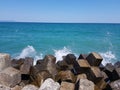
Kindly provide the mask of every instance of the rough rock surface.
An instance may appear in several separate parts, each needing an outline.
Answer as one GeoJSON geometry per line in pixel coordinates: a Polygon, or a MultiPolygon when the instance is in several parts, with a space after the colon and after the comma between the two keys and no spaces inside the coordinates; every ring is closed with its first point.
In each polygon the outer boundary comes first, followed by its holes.
{"type": "Polygon", "coordinates": [[[60,88],[60,87],[59,83],[55,82],[53,79],[49,78],[47,79],[46,79],[39,89],[40,90],[59,90],[60,88]]]}
{"type": "Polygon", "coordinates": [[[94,90],[94,83],[86,79],[80,79],[79,84],[79,89],[77,90],[94,90]]]}
{"type": "Polygon", "coordinates": [[[12,67],[9,67],[0,72],[0,84],[7,85],[5,86],[13,87],[21,81],[21,76],[20,71],[12,67]]]}
{"type": "Polygon", "coordinates": [[[24,90],[38,90],[38,87],[37,87],[33,85],[26,85],[26,86],[21,89],[24,90]]]}
{"type": "Polygon", "coordinates": [[[11,65],[10,56],[9,54],[4,53],[0,53],[0,71],[10,66],[11,65]]]}

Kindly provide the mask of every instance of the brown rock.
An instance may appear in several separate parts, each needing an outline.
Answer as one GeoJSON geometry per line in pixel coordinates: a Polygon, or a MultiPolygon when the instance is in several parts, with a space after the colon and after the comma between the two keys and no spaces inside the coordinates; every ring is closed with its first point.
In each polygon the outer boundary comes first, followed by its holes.
{"type": "Polygon", "coordinates": [[[80,54],[79,59],[78,57],[78,61],[80,59],[87,59],[85,58],[89,55],[85,54],[80,54]]]}
{"type": "Polygon", "coordinates": [[[23,88],[20,86],[16,85],[15,87],[11,88],[11,90],[21,90],[23,88]]]}
{"type": "Polygon", "coordinates": [[[100,82],[98,81],[102,80],[103,76],[99,68],[97,67],[91,67],[90,71],[87,73],[87,75],[88,79],[94,82],[95,83],[100,82]]]}
{"type": "Polygon", "coordinates": [[[68,54],[65,58],[66,63],[69,64],[74,64],[76,62],[76,58],[74,54],[68,54]]]}
{"type": "Polygon", "coordinates": [[[102,90],[106,88],[107,84],[104,80],[103,78],[102,80],[97,83],[96,85],[102,90]]]}
{"type": "Polygon", "coordinates": [[[87,61],[87,60],[82,59],[80,60],[76,60],[78,61],[74,64],[74,68],[77,73],[77,74],[86,73],[90,68],[90,66],[88,62],[87,61]]]}
{"type": "Polygon", "coordinates": [[[54,63],[55,65],[56,60],[56,59],[57,58],[52,55],[46,55],[43,60],[46,62],[44,63],[54,63]]]}
{"type": "Polygon", "coordinates": [[[20,68],[21,74],[29,74],[30,72],[30,67],[33,66],[33,58],[26,57],[24,62],[20,68]]]}
{"type": "Polygon", "coordinates": [[[6,68],[10,66],[11,66],[10,55],[5,53],[0,53],[0,71],[1,71],[6,68]]]}
{"type": "Polygon", "coordinates": [[[91,66],[99,66],[101,63],[103,59],[98,53],[94,52],[93,52],[89,54],[86,59],[87,59],[87,60],[91,66]]]}
{"type": "Polygon", "coordinates": [[[21,75],[19,70],[16,69],[11,67],[9,67],[0,72],[0,84],[3,84],[10,87],[14,87],[16,84],[20,83],[21,79],[21,75]]]}
{"type": "Polygon", "coordinates": [[[81,79],[87,79],[87,78],[86,74],[78,74],[77,76],[76,83],[81,79]]]}
{"type": "Polygon", "coordinates": [[[65,70],[67,71],[60,71],[56,76],[56,82],[57,80],[60,84],[62,81],[75,82],[76,79],[74,75],[70,70],[65,70]]]}
{"type": "Polygon", "coordinates": [[[75,87],[74,83],[73,83],[62,81],[60,88],[60,90],[74,90],[75,88],[75,87]]]}

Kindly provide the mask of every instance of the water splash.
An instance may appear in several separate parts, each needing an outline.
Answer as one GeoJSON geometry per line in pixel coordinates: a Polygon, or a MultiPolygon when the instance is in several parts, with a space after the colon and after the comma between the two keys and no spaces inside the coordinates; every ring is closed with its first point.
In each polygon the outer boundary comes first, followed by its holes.
{"type": "Polygon", "coordinates": [[[112,60],[116,60],[116,57],[114,53],[111,52],[113,51],[108,51],[104,53],[100,53],[100,54],[103,58],[102,64],[105,65],[107,63],[113,63],[114,61],[112,60]]]}
{"type": "Polygon", "coordinates": [[[58,50],[54,50],[54,56],[56,57],[56,61],[62,60],[62,56],[66,56],[68,54],[73,52],[69,49],[65,47],[62,49],[58,50]]]}

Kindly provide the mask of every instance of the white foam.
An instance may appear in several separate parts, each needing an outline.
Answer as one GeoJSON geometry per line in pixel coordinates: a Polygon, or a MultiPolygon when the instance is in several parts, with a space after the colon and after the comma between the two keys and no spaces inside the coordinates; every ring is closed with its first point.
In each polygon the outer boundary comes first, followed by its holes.
{"type": "Polygon", "coordinates": [[[111,61],[116,59],[116,57],[114,53],[111,52],[113,51],[108,51],[104,53],[100,53],[100,54],[103,58],[102,64],[105,65],[107,63],[113,63],[113,61],[111,61]]]}
{"type": "Polygon", "coordinates": [[[37,60],[40,59],[44,58],[43,57],[43,54],[39,53],[41,54],[38,54],[33,46],[28,45],[28,46],[23,49],[22,52],[15,58],[18,59],[27,57],[31,57],[34,58],[34,65],[35,65],[37,60]]]}
{"type": "Polygon", "coordinates": [[[56,61],[62,60],[62,56],[67,56],[65,55],[69,54],[73,52],[69,49],[65,47],[63,49],[55,50],[54,51],[55,54],[53,55],[56,57],[56,61]]]}

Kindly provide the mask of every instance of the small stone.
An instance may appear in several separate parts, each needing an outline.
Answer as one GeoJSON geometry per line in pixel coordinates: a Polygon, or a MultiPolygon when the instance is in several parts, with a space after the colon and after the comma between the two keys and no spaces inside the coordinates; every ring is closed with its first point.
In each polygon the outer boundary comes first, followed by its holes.
{"type": "Polygon", "coordinates": [[[99,66],[101,63],[103,59],[100,55],[101,54],[95,53],[97,52],[93,52],[89,54],[86,59],[87,59],[87,60],[91,66],[99,66]]]}
{"type": "Polygon", "coordinates": [[[77,90],[94,90],[95,85],[94,84],[93,82],[86,79],[80,79],[79,84],[79,89],[77,90]]]}
{"type": "Polygon", "coordinates": [[[40,90],[59,90],[60,88],[60,87],[59,83],[55,82],[53,79],[49,78],[47,79],[46,79],[39,89],[40,90]]]}
{"type": "Polygon", "coordinates": [[[74,90],[75,88],[75,87],[74,83],[66,82],[64,81],[61,83],[60,90],[74,90]]]}
{"type": "Polygon", "coordinates": [[[9,67],[0,72],[0,84],[3,84],[10,87],[14,87],[16,84],[20,83],[21,79],[21,75],[19,70],[16,69],[11,67],[9,67]]]}
{"type": "Polygon", "coordinates": [[[6,53],[0,53],[0,71],[1,71],[6,68],[10,66],[11,66],[11,64],[10,55],[6,53]]]}
{"type": "Polygon", "coordinates": [[[37,87],[33,85],[28,85],[24,86],[21,90],[38,90],[38,87],[37,87]]]}

